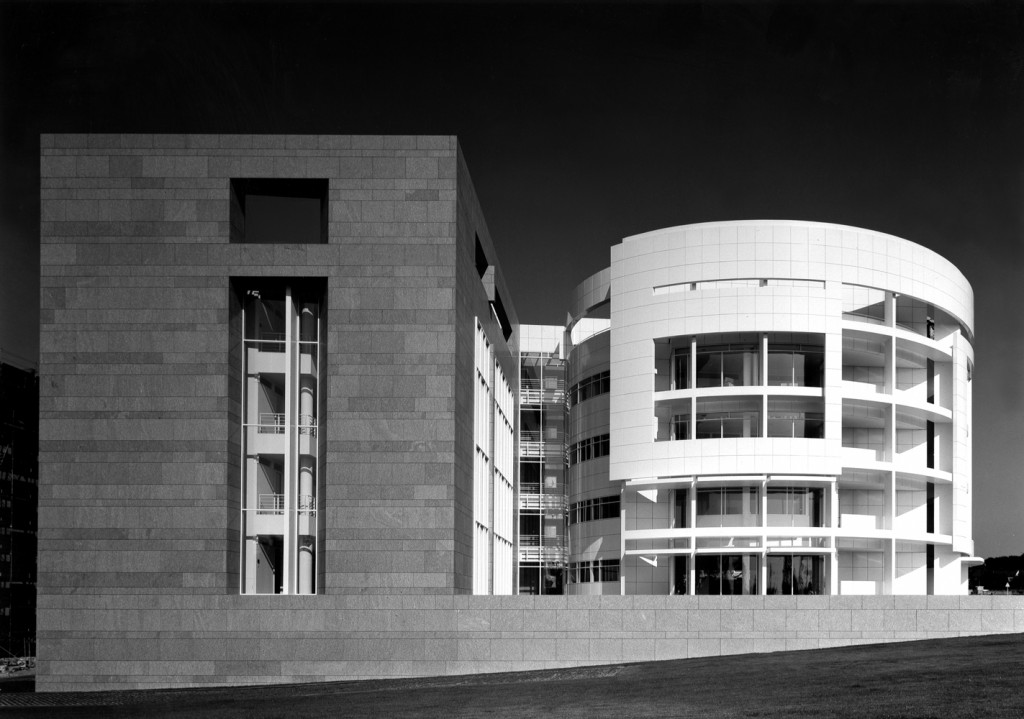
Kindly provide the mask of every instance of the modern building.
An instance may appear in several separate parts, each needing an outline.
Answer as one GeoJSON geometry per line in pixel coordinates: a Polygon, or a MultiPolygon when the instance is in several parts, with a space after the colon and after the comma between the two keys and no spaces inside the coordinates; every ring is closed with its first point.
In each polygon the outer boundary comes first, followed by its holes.
{"type": "Polygon", "coordinates": [[[515,574],[515,423],[519,376],[516,315],[459,149],[453,137],[47,135],[42,137],[42,256],[41,409],[40,598],[97,593],[117,599],[136,594],[234,595],[242,608],[249,593],[294,595],[512,593],[515,574]]]}
{"type": "Polygon", "coordinates": [[[36,624],[37,514],[38,482],[38,376],[31,363],[0,352],[0,644],[5,656],[32,656],[35,652],[36,624]]]}
{"type": "Polygon", "coordinates": [[[973,292],[962,274],[949,262],[921,246],[878,232],[811,222],[750,221],[690,225],[633,236],[612,248],[611,266],[576,288],[568,327],[570,560],[569,593],[591,594],[965,594],[973,550],[971,530],[971,384],[973,369],[973,292]],[[584,322],[595,313],[610,319],[584,322]]]}
{"type": "Polygon", "coordinates": [[[687,226],[629,238],[612,249],[611,265],[575,290],[566,327],[521,325],[455,137],[164,135],[43,135],[41,139],[41,330],[39,447],[39,688],[58,689],[304,680],[422,673],[440,661],[450,673],[581,663],[560,633],[544,657],[529,655],[527,631],[590,631],[567,597],[509,597],[478,605],[470,594],[931,594],[964,592],[970,554],[970,398],[972,299],[969,284],[946,260],[910,242],[866,230],[804,222],[740,222],[687,226]]]}

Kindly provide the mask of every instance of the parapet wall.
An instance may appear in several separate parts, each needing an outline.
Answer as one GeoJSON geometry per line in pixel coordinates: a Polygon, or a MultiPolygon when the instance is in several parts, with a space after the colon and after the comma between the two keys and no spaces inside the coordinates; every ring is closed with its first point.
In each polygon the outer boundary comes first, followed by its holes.
{"type": "Polygon", "coordinates": [[[37,692],[277,683],[501,672],[817,648],[987,634],[1024,632],[1024,596],[857,597],[853,596],[757,597],[603,596],[599,597],[349,596],[81,596],[40,596],[37,692]]]}

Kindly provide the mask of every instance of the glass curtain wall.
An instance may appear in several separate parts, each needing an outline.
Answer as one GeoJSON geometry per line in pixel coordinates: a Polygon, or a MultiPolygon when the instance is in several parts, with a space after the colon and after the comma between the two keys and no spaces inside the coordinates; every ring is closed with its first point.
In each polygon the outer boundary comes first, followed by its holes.
{"type": "Polygon", "coordinates": [[[769,333],[768,338],[767,373],[769,386],[823,387],[824,378],[824,339],[822,334],[800,333],[769,333]]]}
{"type": "Polygon", "coordinates": [[[245,289],[242,298],[243,351],[242,366],[242,411],[243,423],[241,495],[243,533],[241,559],[241,592],[247,594],[316,594],[317,518],[317,484],[319,473],[318,416],[321,357],[321,292],[287,284],[269,282],[263,286],[245,289]]]}
{"type": "Polygon", "coordinates": [[[695,557],[696,583],[696,595],[750,595],[758,593],[758,577],[760,569],[760,556],[751,554],[705,555],[701,553],[695,557]]]}
{"type": "Polygon", "coordinates": [[[761,525],[759,493],[757,488],[747,487],[720,487],[716,488],[697,489],[697,508],[696,527],[753,527],[761,525]]]}
{"type": "Polygon", "coordinates": [[[790,555],[768,555],[767,560],[767,595],[804,595],[825,594],[824,557],[820,555],[790,555]]]}
{"type": "Polygon", "coordinates": [[[710,336],[699,338],[696,351],[696,384],[698,388],[707,387],[751,386],[760,385],[760,338],[756,333],[738,333],[734,335],[710,336]]]}

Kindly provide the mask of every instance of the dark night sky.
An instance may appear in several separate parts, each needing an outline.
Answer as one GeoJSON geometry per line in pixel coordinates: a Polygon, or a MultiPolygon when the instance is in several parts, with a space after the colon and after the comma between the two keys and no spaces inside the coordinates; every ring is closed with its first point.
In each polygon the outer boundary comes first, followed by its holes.
{"type": "Polygon", "coordinates": [[[976,292],[975,459],[975,536],[980,556],[1024,553],[1024,98],[1024,4],[1014,2],[741,4],[458,4],[82,3],[0,2],[0,349],[31,359],[38,353],[38,134],[42,132],[438,133],[459,135],[522,322],[561,323],[570,288],[608,263],[608,247],[629,235],[671,225],[726,219],[806,219],[854,225],[895,234],[932,248],[959,266],[976,292]]]}

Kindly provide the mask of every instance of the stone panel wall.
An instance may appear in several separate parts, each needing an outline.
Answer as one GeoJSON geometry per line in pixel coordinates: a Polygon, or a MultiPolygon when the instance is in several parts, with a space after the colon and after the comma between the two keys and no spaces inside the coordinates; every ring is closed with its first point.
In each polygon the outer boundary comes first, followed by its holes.
{"type": "Polygon", "coordinates": [[[52,595],[40,598],[38,691],[55,691],[312,681],[499,672],[839,646],[985,634],[1024,632],[1024,597],[1005,596],[861,597],[678,597],[674,596],[534,597],[410,596],[226,597],[120,597],[52,595]]]}
{"type": "Polygon", "coordinates": [[[177,596],[238,594],[239,502],[238,375],[232,368],[231,277],[326,277],[328,369],[321,423],[327,430],[318,576],[322,593],[450,593],[466,590],[465,578],[457,579],[454,464],[456,408],[451,398],[455,372],[457,147],[455,137],[142,135],[42,135],[41,140],[41,244],[40,597],[100,594],[115,607],[134,594],[177,596]],[[251,245],[230,243],[230,179],[260,177],[328,179],[329,183],[328,244],[251,245]]]}

